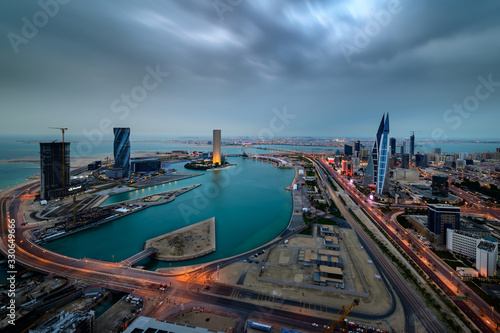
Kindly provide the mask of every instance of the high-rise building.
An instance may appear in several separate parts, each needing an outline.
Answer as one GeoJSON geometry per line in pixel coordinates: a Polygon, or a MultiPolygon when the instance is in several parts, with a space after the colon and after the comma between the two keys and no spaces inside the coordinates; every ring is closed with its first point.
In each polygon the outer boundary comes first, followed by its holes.
{"type": "Polygon", "coordinates": [[[407,169],[409,168],[410,156],[409,154],[405,153],[403,155],[402,153],[401,160],[402,167],[403,169],[407,169]]]}
{"type": "Polygon", "coordinates": [[[344,147],[344,154],[347,156],[352,156],[353,154],[353,147],[350,145],[345,144],[344,147]]]}
{"type": "Polygon", "coordinates": [[[409,154],[410,156],[414,156],[415,146],[415,136],[413,132],[411,136],[410,135],[409,150],[409,154]]]}
{"type": "Polygon", "coordinates": [[[490,277],[494,276],[494,274],[497,268],[498,256],[498,241],[494,238],[484,237],[478,245],[476,253],[476,268],[481,276],[486,277],[486,276],[490,277]]]}
{"type": "Polygon", "coordinates": [[[130,148],[130,128],[114,128],[114,143],[113,147],[114,159],[114,167],[119,168],[123,170],[123,177],[130,177],[130,157],[131,153],[130,148]]]}
{"type": "Polygon", "coordinates": [[[432,154],[441,154],[441,148],[432,148],[431,151],[432,154]]]}
{"type": "Polygon", "coordinates": [[[428,166],[428,155],[424,154],[416,154],[415,157],[415,163],[416,167],[423,168],[429,167],[428,166]]]}
{"type": "Polygon", "coordinates": [[[391,156],[395,156],[396,154],[396,138],[392,137],[391,137],[389,141],[390,143],[390,154],[391,156]]]}
{"type": "Polygon", "coordinates": [[[451,205],[443,204],[428,204],[428,221],[427,228],[434,234],[442,237],[441,244],[446,244],[447,229],[460,229],[460,207],[456,207],[451,205]]]}
{"type": "Polygon", "coordinates": [[[410,140],[407,138],[403,140],[401,154],[409,154],[410,152],[410,140]]]}
{"type": "Polygon", "coordinates": [[[364,180],[364,185],[375,185],[377,194],[381,194],[388,191],[388,181],[389,183],[388,175],[389,167],[388,169],[389,146],[388,138],[389,132],[389,114],[383,116],[370,154],[364,180]]]}
{"type": "Polygon", "coordinates": [[[216,164],[221,165],[222,158],[221,149],[221,130],[219,129],[214,129],[213,132],[213,164],[216,164]]]}
{"type": "Polygon", "coordinates": [[[360,146],[360,142],[361,141],[357,140],[354,143],[354,151],[359,153],[360,152],[361,144],[360,146]]]}
{"type": "Polygon", "coordinates": [[[66,142],[64,144],[61,142],[51,142],[49,143],[40,143],[40,155],[41,183],[40,198],[43,200],[52,199],[63,196],[67,193],[67,189],[70,183],[70,143],[66,142]]]}
{"type": "Polygon", "coordinates": [[[446,197],[448,196],[449,188],[449,180],[447,176],[437,175],[433,175],[432,178],[432,182],[431,187],[432,191],[432,195],[446,197]]]}

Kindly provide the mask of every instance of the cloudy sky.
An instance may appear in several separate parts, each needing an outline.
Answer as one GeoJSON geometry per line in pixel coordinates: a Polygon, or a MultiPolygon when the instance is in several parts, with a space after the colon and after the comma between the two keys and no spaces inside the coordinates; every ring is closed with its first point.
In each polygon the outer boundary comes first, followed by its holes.
{"type": "Polygon", "coordinates": [[[70,127],[70,134],[109,135],[112,126],[131,126],[133,133],[166,136],[210,135],[212,128],[221,128],[224,135],[277,136],[372,137],[383,113],[390,112],[391,136],[408,137],[411,130],[420,131],[417,136],[432,138],[500,138],[500,2],[494,0],[472,1],[450,0],[351,1],[261,0],[135,0],[106,1],[98,0],[49,0],[31,1],[3,0],[0,6],[0,86],[1,134],[50,134],[49,126],[70,127]]]}

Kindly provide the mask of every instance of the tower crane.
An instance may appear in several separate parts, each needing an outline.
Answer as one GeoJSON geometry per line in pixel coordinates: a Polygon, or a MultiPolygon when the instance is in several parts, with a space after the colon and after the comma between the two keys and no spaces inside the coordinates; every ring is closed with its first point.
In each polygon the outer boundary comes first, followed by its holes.
{"type": "Polygon", "coordinates": [[[62,141],[63,145],[62,146],[62,171],[63,191],[63,197],[66,193],[66,189],[65,172],[65,142],[64,138],[65,130],[68,130],[68,128],[50,127],[48,128],[53,129],[58,129],[62,131],[62,141]]]}
{"type": "Polygon", "coordinates": [[[322,333],[330,333],[334,331],[336,326],[343,321],[348,314],[355,306],[359,305],[360,300],[359,298],[355,298],[351,304],[346,310],[345,306],[343,306],[339,312],[342,312],[341,316],[336,320],[332,319],[328,324],[323,330],[322,333]]]}

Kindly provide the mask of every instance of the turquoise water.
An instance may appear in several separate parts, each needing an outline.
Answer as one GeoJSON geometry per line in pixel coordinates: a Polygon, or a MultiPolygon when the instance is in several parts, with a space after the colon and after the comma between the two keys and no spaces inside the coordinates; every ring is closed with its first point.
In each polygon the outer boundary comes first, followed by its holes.
{"type": "Polygon", "coordinates": [[[27,181],[27,177],[40,173],[40,169],[38,164],[14,164],[10,163],[6,164],[0,164],[0,191],[16,185],[21,184],[27,181]]]}
{"type": "MultiPolygon", "coordinates": [[[[231,168],[215,171],[205,171],[203,175],[146,189],[120,194],[109,198],[105,204],[166,191],[177,188],[202,183],[201,187],[180,196],[170,203],[148,209],[83,232],[51,242],[45,245],[47,249],[77,258],[85,257],[108,261],[120,261],[142,250],[145,240],[181,228],[212,217],[216,217],[216,235],[217,251],[205,257],[181,263],[172,264],[172,266],[188,265],[211,261],[235,255],[252,249],[265,243],[281,233],[288,224],[292,210],[291,193],[283,188],[290,185],[295,173],[293,169],[277,169],[271,163],[239,158],[228,158],[229,162],[237,165],[231,168]]],[[[166,266],[170,264],[153,261],[148,268],[155,268],[159,266],[166,266]]],[[[190,171],[179,167],[179,171],[190,171]]]]}

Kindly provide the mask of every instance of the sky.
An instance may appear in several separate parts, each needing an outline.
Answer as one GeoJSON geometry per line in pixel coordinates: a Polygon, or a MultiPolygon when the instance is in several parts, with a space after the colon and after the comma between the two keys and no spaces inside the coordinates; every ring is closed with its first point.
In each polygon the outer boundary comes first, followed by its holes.
{"type": "Polygon", "coordinates": [[[31,1],[3,0],[0,5],[0,135],[55,134],[48,126],[67,127],[69,135],[85,135],[88,139],[111,136],[112,127],[131,127],[132,134],[153,135],[159,137],[210,136],[213,128],[221,128],[223,136],[246,136],[266,138],[289,136],[337,137],[373,137],[384,112],[390,114],[391,136],[408,137],[413,130],[417,137],[436,139],[500,139],[500,42],[500,2],[493,0],[474,1],[452,0],[349,1],[261,0],[122,0],[118,1],[88,0],[49,0],[31,1]]]}

